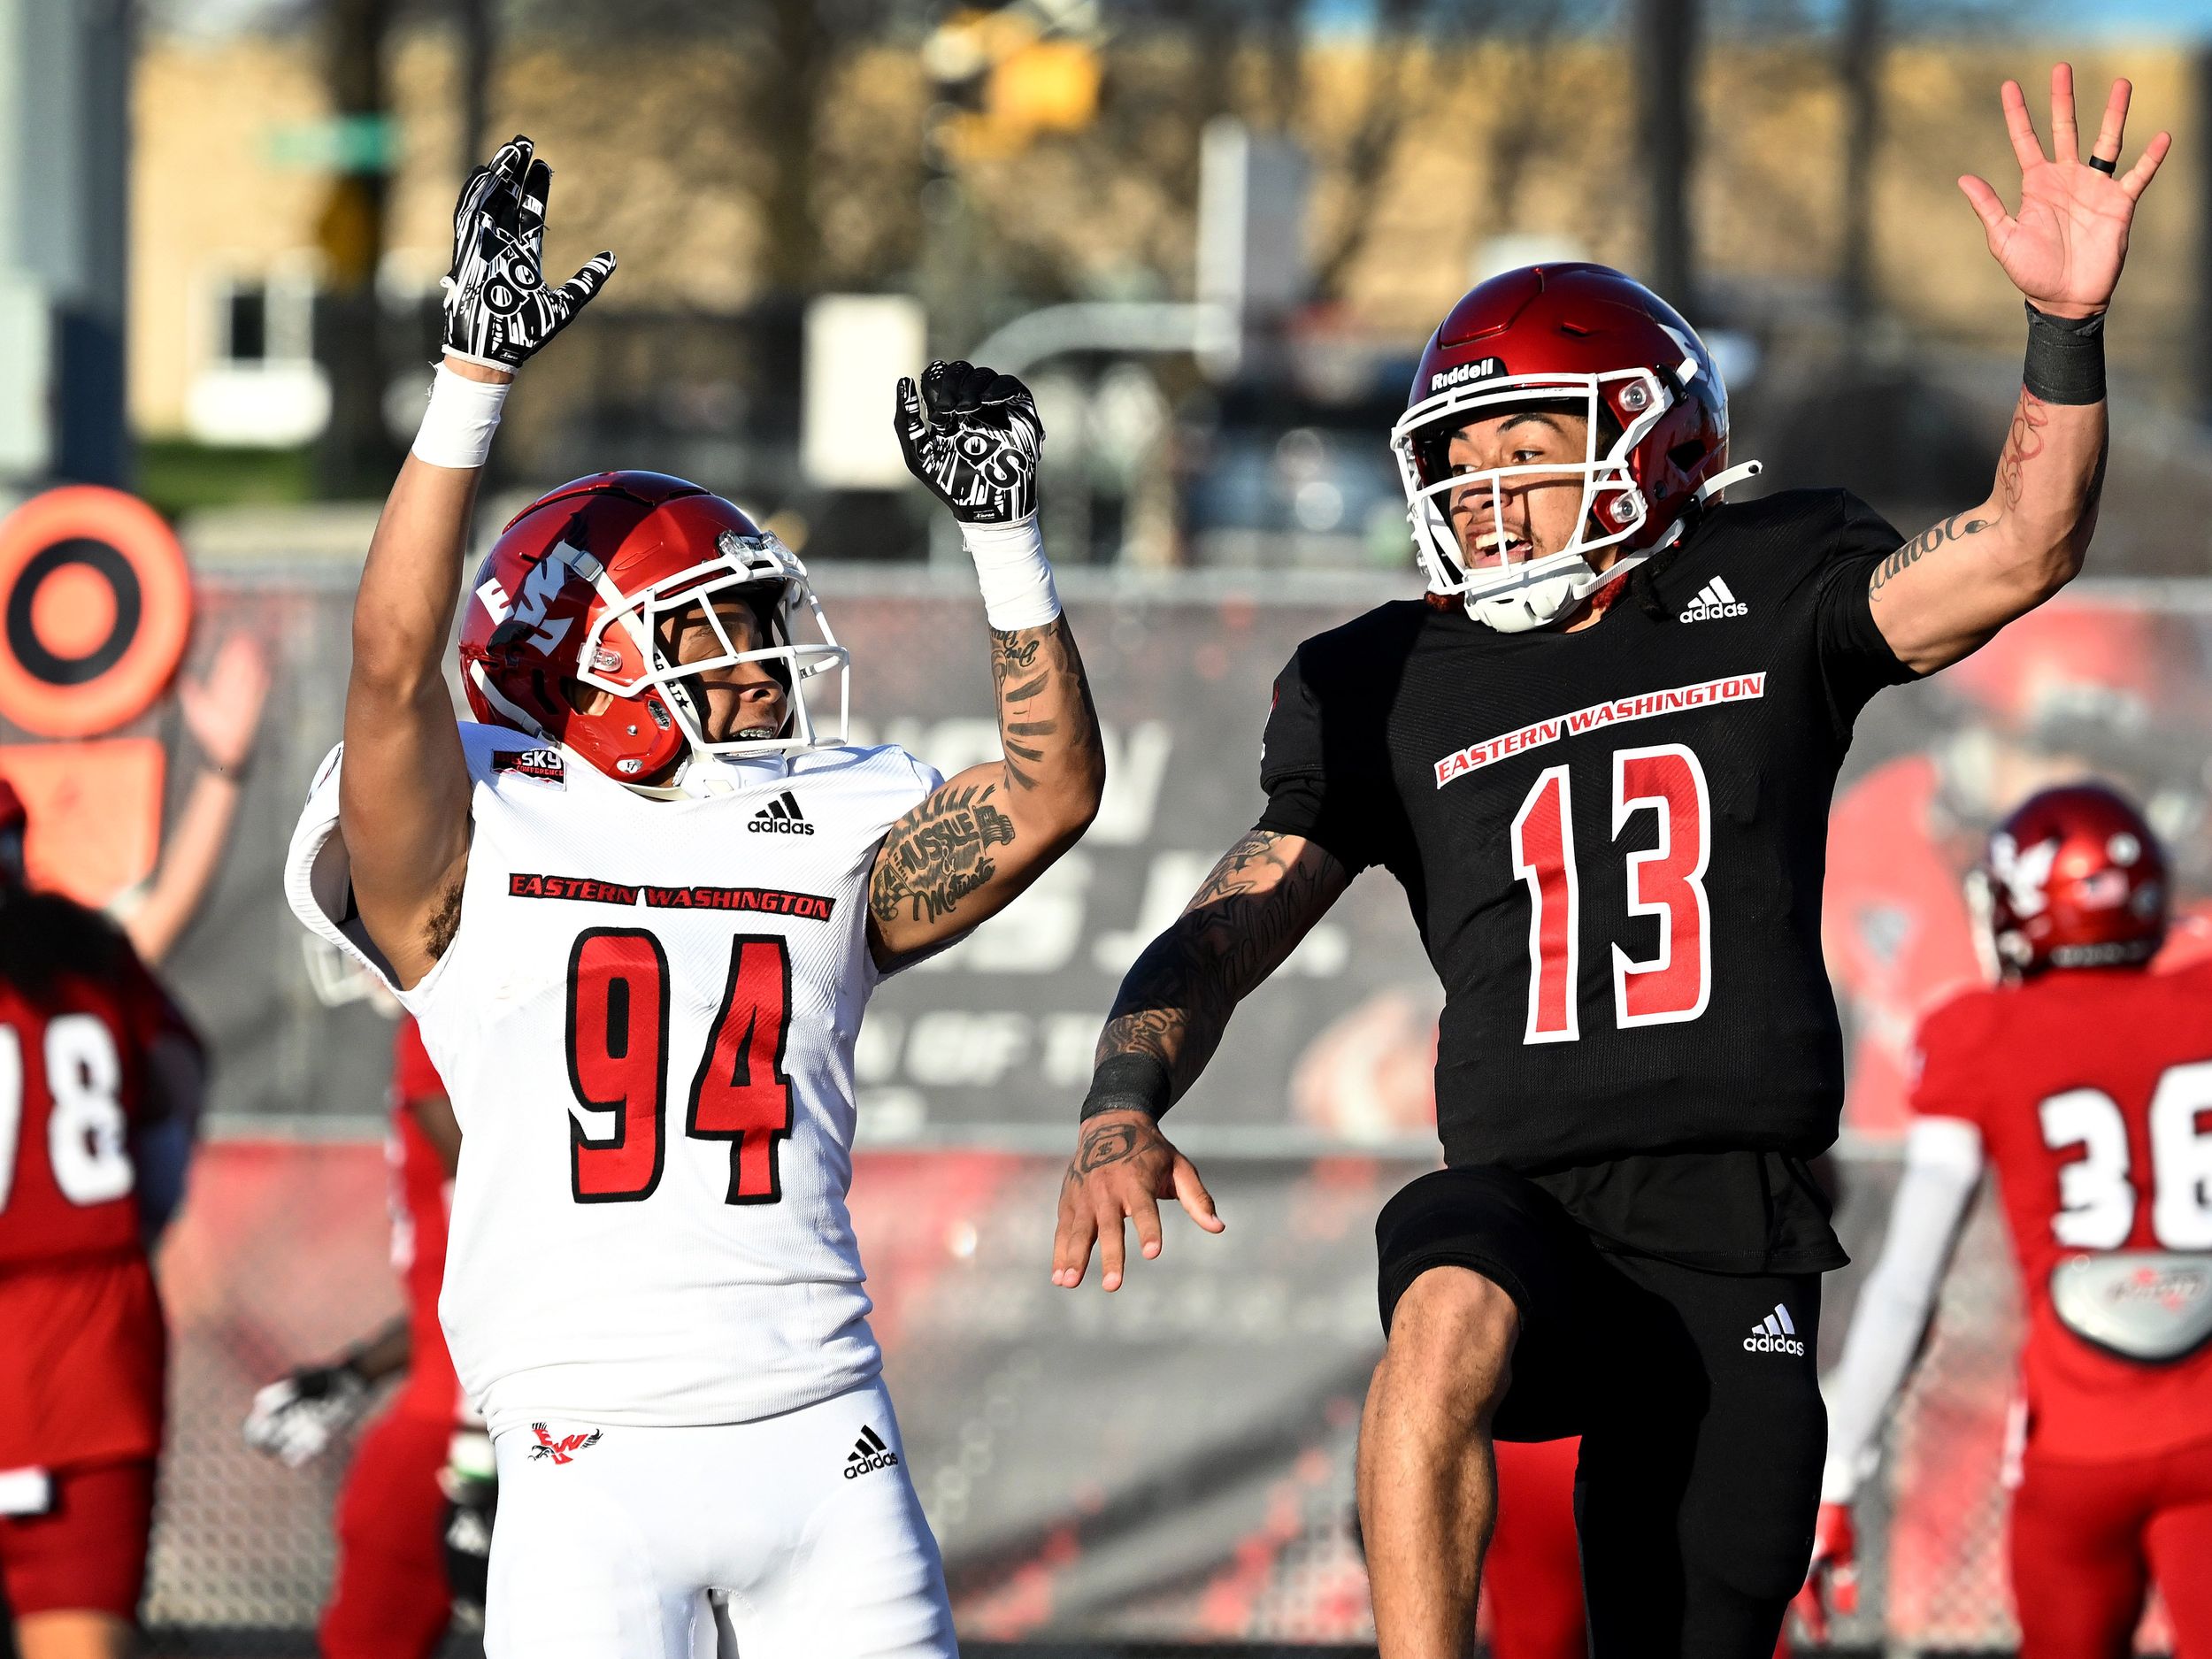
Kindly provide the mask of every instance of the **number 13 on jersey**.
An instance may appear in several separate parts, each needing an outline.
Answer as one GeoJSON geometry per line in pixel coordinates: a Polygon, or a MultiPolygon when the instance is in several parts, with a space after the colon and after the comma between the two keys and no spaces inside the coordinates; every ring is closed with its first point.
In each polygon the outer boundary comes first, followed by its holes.
{"type": "MultiPolygon", "coordinates": [[[[1617,944],[1611,948],[1616,1025],[1626,1028],[1694,1020],[1704,1012],[1711,993],[1709,905],[1704,883],[1710,842],[1710,806],[1706,778],[1694,752],[1679,744],[1616,750],[1611,765],[1612,833],[1617,841],[1637,815],[1649,810],[1657,821],[1657,844],[1626,856],[1629,914],[1658,919],[1657,954],[1640,961],[1617,944]]],[[[1574,836],[1571,767],[1563,764],[1542,772],[1511,822],[1513,871],[1528,887],[1530,980],[1525,1044],[1578,1041],[1578,975],[1581,903],[1574,836]]]]}
{"type": "MultiPolygon", "coordinates": [[[[571,1113],[572,1193],[578,1202],[638,1202],[653,1194],[664,1168],[669,1064],[670,975],[660,940],[641,929],[586,930],[573,947],[567,982],[566,1056],[575,1105],[571,1113]]],[[[733,1141],[727,1203],[773,1203],[781,1200],[778,1148],[791,1129],[790,1087],[783,1068],[792,980],[786,942],[775,934],[733,938],[726,991],[690,1087],[685,1132],[689,1138],[733,1141]]]]}

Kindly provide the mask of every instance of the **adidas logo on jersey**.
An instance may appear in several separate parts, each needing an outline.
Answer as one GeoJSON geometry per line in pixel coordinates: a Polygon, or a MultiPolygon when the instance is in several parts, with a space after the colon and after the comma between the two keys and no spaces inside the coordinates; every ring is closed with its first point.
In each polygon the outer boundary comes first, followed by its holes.
{"type": "Polygon", "coordinates": [[[804,819],[795,795],[787,789],[751,817],[748,828],[755,832],[810,835],[815,833],[815,826],[804,819]]]}
{"type": "Polygon", "coordinates": [[[1754,1326],[1751,1334],[1745,1339],[1743,1346],[1747,1352],[1779,1353],[1802,1356],[1806,1347],[1797,1337],[1793,1323],[1786,1306],[1778,1302],[1772,1312],[1754,1326]]]}
{"type": "Polygon", "coordinates": [[[843,1476],[849,1480],[866,1473],[897,1465],[899,1459],[871,1426],[864,1425],[844,1464],[843,1476]]]}
{"type": "Polygon", "coordinates": [[[1717,576],[1706,584],[1680,614],[1679,620],[1685,623],[1738,617],[1747,614],[1747,606],[1736,598],[1723,578],[1717,576]]]}

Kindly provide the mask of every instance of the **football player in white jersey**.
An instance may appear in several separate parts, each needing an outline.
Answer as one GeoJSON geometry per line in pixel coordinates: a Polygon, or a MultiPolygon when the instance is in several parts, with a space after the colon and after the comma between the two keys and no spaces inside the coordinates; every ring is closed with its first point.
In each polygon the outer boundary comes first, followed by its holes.
{"type": "Polygon", "coordinates": [[[465,595],[457,583],[478,476],[512,373],[574,316],[614,268],[607,254],[551,289],[539,267],[549,172],[519,137],[471,178],[459,204],[442,364],[422,430],[386,504],[360,580],[342,744],[317,780],[287,868],[290,900],[307,925],[383,973],[418,1022],[464,1130],[441,1312],[464,1386],[488,1415],[502,1485],[486,1611],[488,1655],[615,1659],[690,1655],[717,1618],[744,1659],[955,1653],[941,1564],[902,1458],[845,1201],[851,1170],[853,1042],[866,999],[882,974],[946,944],[1004,905],[1081,834],[1098,806],[1104,767],[1087,686],[1036,534],[1033,484],[1041,425],[1019,382],[958,363],[899,384],[897,421],[910,466],[959,518],[982,580],[1005,757],[946,780],[900,749],[849,747],[825,688],[848,667],[795,557],[724,499],[658,473],[602,473],[550,493],[509,524],[465,595]],[[463,682],[477,723],[457,724],[441,664],[458,601],[463,682]]]}

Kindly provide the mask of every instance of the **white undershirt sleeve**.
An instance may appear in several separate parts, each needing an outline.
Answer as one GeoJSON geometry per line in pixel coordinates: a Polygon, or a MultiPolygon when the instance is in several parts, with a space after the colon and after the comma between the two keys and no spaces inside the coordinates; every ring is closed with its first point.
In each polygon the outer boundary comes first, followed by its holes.
{"type": "Polygon", "coordinates": [[[1879,1461],[1881,1431],[1919,1352],[1965,1214],[1980,1179],[1984,1160],[1979,1130],[1964,1119],[1926,1117],[1916,1119],[1909,1135],[1905,1168],[1893,1206],[1882,1253],[1862,1289],[1839,1363],[1823,1385],[1830,1418],[1829,1448],[1821,1494],[1823,1502],[1848,1502],[1879,1461]]]}

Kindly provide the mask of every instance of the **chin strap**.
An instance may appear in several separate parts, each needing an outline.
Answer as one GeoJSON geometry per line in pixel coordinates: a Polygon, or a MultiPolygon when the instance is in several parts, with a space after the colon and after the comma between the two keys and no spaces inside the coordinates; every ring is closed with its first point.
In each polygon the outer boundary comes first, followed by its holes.
{"type": "Polygon", "coordinates": [[[1726,469],[1698,487],[1694,499],[1701,507],[1732,485],[1759,476],[1763,471],[1763,464],[1755,459],[1726,469]]]}

